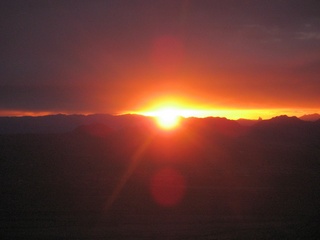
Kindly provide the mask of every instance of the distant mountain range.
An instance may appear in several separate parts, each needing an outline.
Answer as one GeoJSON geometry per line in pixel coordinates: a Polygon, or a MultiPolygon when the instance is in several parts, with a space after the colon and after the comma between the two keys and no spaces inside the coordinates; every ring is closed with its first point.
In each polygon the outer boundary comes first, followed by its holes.
{"type": "Polygon", "coordinates": [[[56,115],[51,115],[36,117],[24,116],[26,117],[0,117],[0,134],[4,134],[47,133],[63,133],[72,131],[78,127],[83,125],[98,124],[104,124],[113,129],[118,129],[123,127],[137,124],[141,124],[145,122],[151,121],[151,119],[143,116],[137,115],[127,115],[115,116],[107,114],[79,115],[67,115],[60,114],[56,115]]]}
{"type": "MultiPolygon", "coordinates": [[[[144,116],[128,114],[124,115],[115,116],[107,114],[79,115],[67,115],[59,114],[57,115],[52,115],[36,117],[27,116],[21,117],[0,117],[0,134],[16,134],[37,133],[41,134],[56,133],[64,133],[72,131],[78,128],[78,131],[83,131],[85,127],[79,128],[80,126],[91,125],[93,124],[98,125],[104,125],[113,130],[139,125],[142,126],[153,124],[153,118],[144,116]]],[[[320,118],[320,114],[312,114],[310,115],[304,115],[299,118],[294,117],[290,118],[283,116],[273,118],[269,120],[251,120],[247,119],[229,120],[225,118],[213,117],[203,118],[188,118],[183,120],[188,124],[195,124],[198,128],[202,125],[210,125],[219,126],[219,130],[232,131],[240,126],[247,127],[259,124],[262,125],[267,124],[270,122],[279,123],[296,121],[294,122],[303,121],[318,121],[320,118]]],[[[92,129],[89,131],[97,131],[92,129]]],[[[92,126],[87,128],[93,128],[92,126]]]]}
{"type": "Polygon", "coordinates": [[[316,113],[312,114],[310,114],[301,116],[300,119],[306,121],[316,121],[320,119],[320,114],[316,113]]]}

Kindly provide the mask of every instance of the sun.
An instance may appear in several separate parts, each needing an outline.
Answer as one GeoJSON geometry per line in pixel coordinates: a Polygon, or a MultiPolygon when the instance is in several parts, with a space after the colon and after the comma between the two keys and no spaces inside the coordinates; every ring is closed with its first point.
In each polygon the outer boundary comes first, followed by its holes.
{"type": "Polygon", "coordinates": [[[145,108],[139,111],[133,112],[136,114],[140,114],[145,116],[152,117],[155,121],[156,125],[160,128],[164,130],[171,130],[182,126],[184,119],[191,117],[206,117],[206,111],[196,104],[192,103],[188,100],[176,97],[165,97],[163,98],[155,99],[151,101],[145,108]]]}
{"type": "Polygon", "coordinates": [[[165,108],[167,109],[161,109],[156,112],[155,116],[158,124],[161,128],[169,130],[170,129],[176,128],[179,124],[180,120],[180,117],[175,109],[165,108]]]}

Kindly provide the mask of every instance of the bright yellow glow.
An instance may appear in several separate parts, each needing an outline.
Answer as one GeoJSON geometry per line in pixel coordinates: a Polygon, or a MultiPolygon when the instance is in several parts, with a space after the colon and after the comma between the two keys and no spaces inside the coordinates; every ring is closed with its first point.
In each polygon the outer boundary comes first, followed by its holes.
{"type": "Polygon", "coordinates": [[[180,116],[178,115],[178,111],[174,109],[166,108],[167,109],[162,109],[158,111],[156,111],[156,115],[157,121],[159,126],[165,129],[170,129],[174,128],[179,124],[180,116]]]}
{"type": "Polygon", "coordinates": [[[139,114],[147,116],[151,116],[159,118],[160,115],[174,115],[186,118],[191,117],[203,118],[208,117],[224,117],[232,120],[236,120],[241,118],[248,119],[257,119],[261,117],[263,119],[269,119],[276,116],[282,115],[295,116],[299,117],[305,114],[319,113],[320,109],[318,108],[309,109],[289,108],[253,108],[249,109],[239,108],[235,108],[219,106],[210,106],[212,105],[198,103],[197,101],[188,100],[187,98],[175,97],[170,97],[164,96],[150,101],[150,102],[138,111],[127,111],[124,113],[132,113],[139,114]],[[161,112],[165,112],[167,111],[172,114],[161,114],[161,112]]]}
{"type": "MultiPolygon", "coordinates": [[[[205,110],[183,109],[179,109],[176,114],[179,116],[187,118],[190,117],[204,118],[207,117],[223,117],[227,118],[231,120],[236,120],[241,118],[248,119],[257,119],[260,117],[263,119],[269,119],[276,116],[282,115],[295,116],[299,117],[305,114],[320,113],[320,110],[317,109],[308,111],[296,109],[225,109],[205,110]]],[[[135,112],[135,113],[147,116],[156,116],[156,111],[143,111],[139,112],[135,112]]]]}
{"type": "Polygon", "coordinates": [[[143,109],[133,113],[140,114],[147,116],[152,116],[157,117],[161,115],[173,115],[181,117],[203,117],[207,116],[205,108],[202,106],[196,105],[187,100],[180,98],[168,97],[164,97],[166,98],[162,98],[155,100],[143,109]]]}

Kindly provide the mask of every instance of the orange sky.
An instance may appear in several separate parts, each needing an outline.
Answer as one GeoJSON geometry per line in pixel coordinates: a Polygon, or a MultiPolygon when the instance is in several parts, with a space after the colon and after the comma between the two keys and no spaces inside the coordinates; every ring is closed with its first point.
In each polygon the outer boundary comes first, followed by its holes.
{"type": "Polygon", "coordinates": [[[142,113],[153,110],[158,105],[165,105],[169,97],[171,104],[187,110],[197,110],[198,116],[224,116],[230,118],[269,118],[276,115],[300,115],[320,112],[320,35],[319,2],[311,0],[305,1],[256,1],[252,0],[226,1],[187,0],[175,1],[133,1],[96,1],[82,2],[75,6],[70,2],[44,3],[40,5],[21,2],[3,1],[0,14],[4,20],[0,34],[1,65],[0,78],[0,115],[39,115],[55,113],[109,113],[113,114],[134,113],[142,113]]]}

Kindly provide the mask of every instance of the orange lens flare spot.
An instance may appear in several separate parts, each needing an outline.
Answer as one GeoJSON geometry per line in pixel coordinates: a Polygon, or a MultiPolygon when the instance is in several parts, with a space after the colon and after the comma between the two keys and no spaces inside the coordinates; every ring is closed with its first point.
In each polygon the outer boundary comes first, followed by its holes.
{"type": "Polygon", "coordinates": [[[155,174],[151,180],[151,194],[156,203],[164,207],[171,207],[176,205],[180,203],[183,198],[185,194],[186,189],[186,185],[185,178],[177,171],[171,168],[164,168],[159,171],[155,174]]]}

